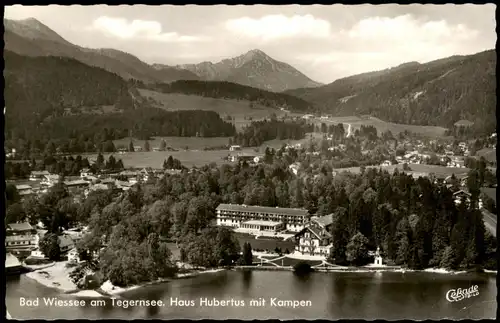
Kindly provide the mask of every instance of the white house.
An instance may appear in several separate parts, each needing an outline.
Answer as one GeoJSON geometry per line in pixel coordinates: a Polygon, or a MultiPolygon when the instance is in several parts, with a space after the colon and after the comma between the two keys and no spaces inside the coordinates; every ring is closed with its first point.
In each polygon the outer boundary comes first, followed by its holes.
{"type": "Polygon", "coordinates": [[[241,150],[241,146],[239,145],[234,145],[230,146],[229,150],[232,151],[237,151],[241,150]]]}

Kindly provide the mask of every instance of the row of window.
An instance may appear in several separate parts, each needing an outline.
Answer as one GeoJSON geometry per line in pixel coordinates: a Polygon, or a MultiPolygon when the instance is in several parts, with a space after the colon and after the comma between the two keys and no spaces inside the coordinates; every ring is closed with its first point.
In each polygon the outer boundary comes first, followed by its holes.
{"type": "Polygon", "coordinates": [[[29,245],[33,244],[33,245],[36,243],[29,241],[14,241],[10,242],[6,242],[6,244],[7,246],[12,245],[29,245]]]}

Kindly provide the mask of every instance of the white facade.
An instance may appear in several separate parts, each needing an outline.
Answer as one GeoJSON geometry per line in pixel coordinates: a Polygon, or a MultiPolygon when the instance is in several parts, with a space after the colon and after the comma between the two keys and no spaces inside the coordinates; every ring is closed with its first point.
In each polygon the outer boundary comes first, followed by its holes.
{"type": "Polygon", "coordinates": [[[220,226],[228,226],[238,228],[240,228],[242,223],[253,220],[264,221],[281,222],[285,224],[285,229],[293,232],[297,232],[303,229],[305,224],[308,220],[308,214],[307,210],[297,209],[278,208],[254,206],[237,205],[227,204],[222,204],[218,206],[216,211],[217,217],[216,223],[220,226]]]}

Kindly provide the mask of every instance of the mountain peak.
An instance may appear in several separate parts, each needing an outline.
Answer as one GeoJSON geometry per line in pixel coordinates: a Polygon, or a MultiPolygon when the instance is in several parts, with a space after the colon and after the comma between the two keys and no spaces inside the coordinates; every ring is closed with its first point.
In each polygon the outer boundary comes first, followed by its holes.
{"type": "Polygon", "coordinates": [[[54,31],[41,22],[35,18],[25,18],[27,19],[17,20],[4,19],[4,29],[10,31],[22,37],[30,39],[37,39],[53,41],[61,43],[70,44],[68,42],[54,31]]]}
{"type": "Polygon", "coordinates": [[[269,57],[267,54],[262,51],[258,49],[253,49],[244,54],[243,56],[248,59],[252,59],[269,57]]]}

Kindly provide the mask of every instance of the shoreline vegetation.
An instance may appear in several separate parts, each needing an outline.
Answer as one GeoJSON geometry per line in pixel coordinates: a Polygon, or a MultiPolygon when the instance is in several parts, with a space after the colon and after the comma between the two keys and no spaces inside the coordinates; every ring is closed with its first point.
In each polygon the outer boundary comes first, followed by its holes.
{"type": "MultiPolygon", "coordinates": [[[[44,267],[29,266],[30,272],[26,273],[26,276],[47,287],[53,288],[65,294],[80,297],[118,297],[124,293],[148,286],[172,281],[178,279],[192,278],[200,275],[220,272],[227,270],[288,271],[293,271],[293,266],[254,265],[246,266],[242,265],[225,268],[198,269],[183,273],[178,273],[174,278],[166,278],[141,284],[124,287],[115,286],[108,280],[95,290],[83,289],[78,289],[69,276],[69,272],[73,269],[66,267],[67,261],[63,261],[42,266],[44,267]]],[[[422,270],[416,270],[394,266],[371,266],[371,265],[359,267],[335,266],[327,266],[319,265],[313,267],[315,272],[329,273],[344,272],[354,273],[383,272],[397,272],[401,273],[410,272],[421,272],[439,274],[463,274],[471,272],[466,270],[448,270],[441,268],[429,268],[422,270]]],[[[483,270],[483,273],[493,274],[497,274],[497,271],[491,270],[483,270]]]]}

